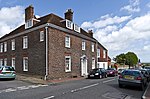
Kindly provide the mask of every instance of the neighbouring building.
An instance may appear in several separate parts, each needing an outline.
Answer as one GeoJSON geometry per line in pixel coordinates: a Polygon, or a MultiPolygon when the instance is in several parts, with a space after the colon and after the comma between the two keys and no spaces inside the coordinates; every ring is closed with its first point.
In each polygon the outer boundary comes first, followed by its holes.
{"type": "Polygon", "coordinates": [[[44,79],[55,79],[69,77],[75,77],[84,76],[88,74],[90,70],[96,68],[97,66],[97,61],[98,63],[98,67],[102,67],[106,68],[107,62],[107,49],[102,46],[97,40],[93,38],[93,33],[90,31],[87,32],[74,23],[73,18],[73,11],[70,9],[67,10],[64,15],[66,17],[62,18],[54,14],[49,14],[45,16],[38,18],[35,17],[34,12],[34,6],[30,6],[25,9],[25,24],[17,28],[8,34],[7,34],[0,38],[0,64],[3,65],[10,65],[15,67],[17,73],[40,76],[44,79]]]}
{"type": "Polygon", "coordinates": [[[99,68],[103,68],[107,69],[108,67],[108,51],[103,45],[98,42],[97,43],[97,67],[99,68]]]}

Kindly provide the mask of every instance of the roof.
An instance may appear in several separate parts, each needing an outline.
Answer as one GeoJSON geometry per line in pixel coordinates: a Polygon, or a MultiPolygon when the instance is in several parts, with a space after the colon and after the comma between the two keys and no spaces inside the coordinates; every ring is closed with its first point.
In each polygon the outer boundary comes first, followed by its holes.
{"type": "MultiPolygon", "coordinates": [[[[31,27],[27,29],[25,29],[25,24],[20,26],[14,30],[10,32],[10,33],[5,35],[0,38],[1,39],[5,38],[12,35],[25,31],[30,29],[44,24],[49,23],[62,27],[67,29],[69,28],[66,28],[64,21],[65,23],[65,19],[62,18],[52,13],[50,14],[49,14],[39,18],[34,18],[41,21],[39,22],[38,22],[31,27]]],[[[95,40],[91,35],[81,28],[81,32],[82,34],[87,36],[95,40]]]]}

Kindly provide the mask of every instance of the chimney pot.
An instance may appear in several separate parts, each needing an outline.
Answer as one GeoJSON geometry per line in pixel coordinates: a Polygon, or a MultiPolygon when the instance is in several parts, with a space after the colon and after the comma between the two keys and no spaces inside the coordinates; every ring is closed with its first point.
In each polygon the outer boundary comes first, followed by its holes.
{"type": "Polygon", "coordinates": [[[67,9],[65,13],[65,19],[67,19],[71,21],[73,21],[73,13],[72,9],[67,9]]]}

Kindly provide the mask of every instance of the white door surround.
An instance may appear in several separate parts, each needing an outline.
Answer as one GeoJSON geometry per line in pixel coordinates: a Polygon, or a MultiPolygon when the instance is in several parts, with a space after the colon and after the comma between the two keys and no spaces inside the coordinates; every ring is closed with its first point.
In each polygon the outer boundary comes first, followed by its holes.
{"type": "Polygon", "coordinates": [[[83,55],[81,58],[81,76],[87,76],[88,75],[87,70],[88,70],[87,67],[87,59],[86,55],[83,55]]]}

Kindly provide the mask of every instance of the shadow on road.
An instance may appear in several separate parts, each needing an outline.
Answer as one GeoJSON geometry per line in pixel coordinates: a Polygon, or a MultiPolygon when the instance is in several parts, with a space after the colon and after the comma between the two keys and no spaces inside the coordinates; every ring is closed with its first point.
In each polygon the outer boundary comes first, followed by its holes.
{"type": "Polygon", "coordinates": [[[4,78],[0,78],[0,81],[13,81],[15,79],[9,78],[10,79],[6,78],[8,79],[4,78]]]}

